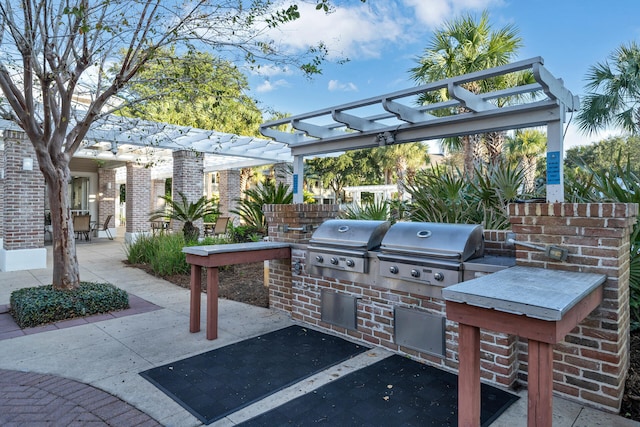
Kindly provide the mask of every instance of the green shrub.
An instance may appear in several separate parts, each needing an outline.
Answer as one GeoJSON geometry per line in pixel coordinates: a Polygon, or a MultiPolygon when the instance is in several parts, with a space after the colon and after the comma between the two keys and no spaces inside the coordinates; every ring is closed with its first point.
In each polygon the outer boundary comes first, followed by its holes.
{"type": "Polygon", "coordinates": [[[388,220],[390,217],[390,203],[384,200],[382,201],[374,201],[365,203],[361,206],[354,204],[346,206],[344,210],[340,214],[340,218],[349,219],[372,220],[388,220]]]}
{"type": "Polygon", "coordinates": [[[253,242],[260,241],[265,235],[265,231],[262,227],[258,227],[254,225],[250,225],[236,226],[230,225],[228,230],[229,240],[233,243],[238,243],[253,242]]]}
{"type": "Polygon", "coordinates": [[[126,292],[108,283],[81,282],[79,289],[69,291],[63,290],[56,290],[50,285],[20,289],[12,292],[10,299],[11,313],[20,328],[32,327],[57,321],[129,308],[128,296],[126,292]]]}
{"type": "Polygon", "coordinates": [[[136,241],[125,246],[125,250],[128,262],[132,264],[145,264],[149,266],[157,276],[164,277],[176,274],[188,274],[190,271],[190,267],[186,260],[186,254],[183,253],[183,248],[187,246],[206,245],[212,245],[230,243],[231,239],[227,237],[207,237],[200,241],[185,242],[183,233],[173,233],[171,234],[147,235],[140,236],[136,241]]]}

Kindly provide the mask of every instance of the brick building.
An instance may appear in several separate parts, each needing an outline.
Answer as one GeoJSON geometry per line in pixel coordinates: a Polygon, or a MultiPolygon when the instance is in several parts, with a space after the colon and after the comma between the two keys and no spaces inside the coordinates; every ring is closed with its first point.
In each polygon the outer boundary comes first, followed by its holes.
{"type": "MultiPolygon", "coordinates": [[[[126,184],[125,241],[134,241],[138,234],[150,232],[149,212],[159,207],[158,196],[163,195],[166,178],[173,178],[173,193],[182,192],[191,200],[196,200],[206,193],[211,172],[219,175],[220,206],[221,212],[228,215],[240,193],[239,168],[280,163],[290,161],[290,153],[284,144],[257,138],[225,134],[217,132],[118,118],[108,118],[102,122],[97,122],[87,135],[86,142],[76,153],[70,163],[72,178],[69,184],[70,208],[73,214],[89,214],[95,228],[94,237],[106,237],[106,233],[101,231],[108,216],[113,215],[109,227],[112,235],[116,234],[116,225],[120,224],[120,184],[126,184]],[[113,131],[114,125],[118,125],[118,132],[113,131]]],[[[33,145],[16,125],[0,119],[0,271],[11,271],[46,267],[45,241],[52,238],[47,218],[48,204],[44,179],[39,169],[33,145]]]]}

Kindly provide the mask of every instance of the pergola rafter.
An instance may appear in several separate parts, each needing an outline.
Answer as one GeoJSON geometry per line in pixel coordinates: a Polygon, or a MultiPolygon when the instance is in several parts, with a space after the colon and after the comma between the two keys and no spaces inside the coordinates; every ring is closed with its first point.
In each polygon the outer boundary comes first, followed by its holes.
{"type": "Polygon", "coordinates": [[[260,129],[262,134],[288,145],[294,158],[294,201],[302,203],[302,192],[297,184],[303,183],[301,157],[395,144],[547,125],[548,148],[547,201],[563,201],[564,195],[562,172],[563,128],[566,112],[578,111],[579,99],[563,86],[562,80],[556,78],[544,68],[542,57],[536,57],[510,64],[447,79],[387,94],[273,121],[263,124],[260,129]],[[537,82],[510,88],[484,92],[477,94],[469,90],[470,83],[483,83],[493,78],[529,70],[537,82]],[[420,105],[419,100],[430,98],[440,101],[420,105]],[[284,126],[291,128],[292,132],[280,130],[284,126]]]}
{"type": "MultiPolygon", "coordinates": [[[[172,163],[171,152],[179,150],[193,150],[204,154],[204,171],[209,172],[227,169],[235,169],[284,162],[292,162],[291,151],[286,144],[267,139],[174,125],[112,115],[106,115],[96,121],[88,132],[82,145],[73,157],[100,160],[117,164],[124,162],[152,162],[158,165],[158,169],[154,175],[161,177],[171,176],[170,168],[166,167],[172,163]]],[[[0,119],[0,129],[20,131],[20,128],[13,122],[0,119]]]]}

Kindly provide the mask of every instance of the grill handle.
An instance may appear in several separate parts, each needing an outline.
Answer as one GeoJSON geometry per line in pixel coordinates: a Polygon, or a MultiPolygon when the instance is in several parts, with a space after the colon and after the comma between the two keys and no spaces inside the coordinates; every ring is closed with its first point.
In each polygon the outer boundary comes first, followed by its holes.
{"type": "Polygon", "coordinates": [[[553,245],[541,246],[525,242],[517,241],[512,238],[508,238],[507,242],[512,244],[517,245],[544,252],[549,258],[560,261],[565,261],[568,255],[568,249],[553,245]]]}

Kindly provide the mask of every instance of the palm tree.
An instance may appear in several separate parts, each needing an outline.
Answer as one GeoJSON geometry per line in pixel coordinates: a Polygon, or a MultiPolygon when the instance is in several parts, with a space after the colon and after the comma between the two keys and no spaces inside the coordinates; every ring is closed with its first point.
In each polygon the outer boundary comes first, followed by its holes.
{"type": "MultiPolygon", "coordinates": [[[[523,45],[515,26],[507,25],[497,30],[493,29],[489,21],[489,15],[485,10],[477,22],[472,15],[465,15],[451,22],[446,22],[443,27],[435,32],[422,57],[418,59],[419,65],[410,70],[413,78],[420,84],[427,83],[482,70],[509,63],[516,56],[517,50],[523,45]]],[[[471,175],[480,155],[480,137],[476,135],[468,135],[461,138],[461,143],[465,157],[464,166],[464,174],[471,175]]],[[[481,82],[470,82],[464,85],[464,88],[476,94],[486,91],[488,86],[495,90],[497,82],[489,78],[481,82]]],[[[437,95],[446,100],[448,95],[444,91],[437,95]]],[[[430,101],[426,98],[420,98],[420,102],[430,101]]],[[[466,112],[462,108],[458,113],[466,112]]]]}
{"type": "Polygon", "coordinates": [[[419,168],[427,165],[429,161],[429,157],[427,151],[427,147],[421,143],[418,142],[374,148],[371,154],[375,162],[382,167],[385,179],[385,184],[391,184],[393,175],[397,177],[397,182],[399,197],[402,201],[410,175],[415,175],[415,171],[419,168]]]}
{"type": "Polygon", "coordinates": [[[582,109],[577,118],[581,130],[590,133],[612,126],[619,127],[633,134],[640,134],[640,47],[636,42],[631,42],[627,45],[622,45],[609,56],[610,62],[599,63],[589,69],[586,78],[588,82],[586,86],[588,93],[583,100],[582,109]]]}
{"type": "Polygon", "coordinates": [[[170,195],[159,196],[164,201],[166,205],[159,209],[150,213],[150,221],[167,218],[179,221],[184,223],[183,230],[185,241],[194,241],[198,239],[200,229],[194,226],[194,222],[204,218],[206,215],[219,214],[218,210],[211,200],[204,196],[194,202],[189,202],[187,198],[182,192],[178,192],[180,199],[175,201],[170,195]]]}
{"type": "Polygon", "coordinates": [[[545,151],[547,143],[547,138],[545,134],[539,130],[533,129],[516,130],[514,137],[508,138],[507,142],[508,152],[507,158],[512,161],[516,161],[520,163],[524,172],[524,193],[531,194],[535,192],[535,178],[537,162],[537,158],[545,151]]]}
{"type": "Polygon", "coordinates": [[[254,228],[256,232],[263,235],[267,234],[267,224],[264,216],[263,207],[266,204],[289,204],[293,203],[293,195],[288,185],[280,183],[275,183],[269,180],[254,188],[245,191],[245,197],[238,201],[238,208],[230,211],[239,216],[247,226],[254,228]]]}

